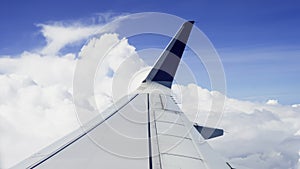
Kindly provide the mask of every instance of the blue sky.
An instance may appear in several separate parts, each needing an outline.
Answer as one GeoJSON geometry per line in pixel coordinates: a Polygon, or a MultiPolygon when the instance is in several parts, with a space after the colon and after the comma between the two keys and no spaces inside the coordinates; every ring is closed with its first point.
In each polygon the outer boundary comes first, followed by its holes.
{"type": "MultiPolygon", "coordinates": [[[[215,46],[223,62],[227,79],[227,92],[229,96],[241,99],[258,101],[262,101],[270,99],[278,99],[281,104],[291,104],[300,103],[300,80],[299,76],[300,70],[300,28],[300,1],[283,1],[276,0],[262,1],[256,0],[240,1],[236,0],[232,1],[173,1],[169,0],[161,1],[135,1],[131,0],[127,1],[121,0],[100,1],[95,0],[83,1],[74,0],[70,1],[62,1],[54,0],[50,1],[29,0],[25,1],[19,0],[2,0],[0,7],[0,18],[1,22],[0,29],[0,55],[16,55],[26,50],[31,50],[37,47],[45,44],[43,37],[38,33],[40,28],[35,24],[57,21],[87,20],[98,13],[112,12],[117,14],[141,12],[160,12],[169,13],[187,19],[191,19],[196,21],[196,25],[205,33],[215,46]]],[[[208,84],[205,81],[204,86],[208,84]]]]}

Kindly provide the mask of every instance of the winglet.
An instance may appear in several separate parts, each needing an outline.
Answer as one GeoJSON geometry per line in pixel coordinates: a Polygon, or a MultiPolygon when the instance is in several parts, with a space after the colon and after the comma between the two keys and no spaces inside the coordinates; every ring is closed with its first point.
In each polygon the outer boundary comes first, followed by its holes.
{"type": "Polygon", "coordinates": [[[152,69],[146,78],[143,82],[151,81],[156,82],[169,88],[171,88],[172,83],[180,61],[186,45],[188,39],[192,28],[194,23],[194,21],[188,21],[183,24],[179,30],[162,53],[152,69]]]}

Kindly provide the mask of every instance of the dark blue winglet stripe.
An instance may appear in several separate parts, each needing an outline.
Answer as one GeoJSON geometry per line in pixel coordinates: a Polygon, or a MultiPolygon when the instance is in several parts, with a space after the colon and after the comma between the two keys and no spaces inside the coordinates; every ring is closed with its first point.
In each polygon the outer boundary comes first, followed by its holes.
{"type": "Polygon", "coordinates": [[[157,70],[156,76],[154,76],[152,80],[155,81],[167,81],[172,82],[174,77],[169,74],[168,73],[164,71],[159,69],[160,70],[154,69],[157,70]]]}
{"type": "Polygon", "coordinates": [[[191,31],[194,21],[189,21],[184,23],[177,33],[173,38],[167,47],[163,52],[151,71],[143,82],[151,81],[154,82],[158,83],[165,86],[169,88],[171,88],[179,63],[181,59],[186,46],[187,41],[191,31]]]}
{"type": "Polygon", "coordinates": [[[173,41],[171,43],[171,47],[167,48],[167,50],[174,54],[180,58],[181,58],[185,48],[186,44],[180,41],[181,40],[173,39],[173,41]]]}

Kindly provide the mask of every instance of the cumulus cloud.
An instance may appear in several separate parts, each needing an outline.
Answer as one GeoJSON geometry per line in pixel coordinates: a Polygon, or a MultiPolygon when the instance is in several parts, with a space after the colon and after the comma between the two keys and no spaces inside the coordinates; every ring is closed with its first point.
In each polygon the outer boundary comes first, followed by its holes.
{"type": "Polygon", "coordinates": [[[297,108],[300,107],[300,104],[293,104],[292,106],[293,108],[297,108]]]}
{"type": "Polygon", "coordinates": [[[266,104],[271,105],[278,105],[278,100],[271,99],[267,101],[266,104]]]}
{"type": "Polygon", "coordinates": [[[43,48],[36,51],[37,52],[44,55],[56,55],[63,48],[67,46],[74,45],[87,40],[90,37],[101,34],[108,31],[112,32],[116,29],[118,25],[117,23],[111,24],[104,24],[111,21],[122,21],[122,19],[127,18],[125,14],[121,15],[117,15],[113,13],[98,13],[96,17],[92,18],[91,24],[87,24],[79,21],[67,22],[63,22],[59,21],[53,22],[46,24],[37,24],[38,27],[40,27],[40,31],[45,39],[46,44],[43,48]]]}
{"type": "Polygon", "coordinates": [[[58,137],[72,130],[76,125],[76,116],[74,116],[74,112],[71,93],[66,86],[60,84],[44,86],[37,83],[29,77],[25,77],[17,74],[0,75],[1,85],[5,87],[1,89],[0,107],[1,131],[1,149],[4,166],[7,166],[31,154],[32,150],[36,151],[44,146],[43,144],[49,144],[58,137]]]}
{"type": "MultiPolygon", "coordinates": [[[[269,101],[273,104],[258,103],[234,99],[226,97],[225,106],[220,123],[213,126],[225,129],[225,135],[221,138],[215,139],[210,141],[211,145],[232,161],[238,164],[252,168],[278,169],[287,168],[291,168],[296,169],[299,164],[300,140],[299,134],[300,124],[300,110],[298,106],[283,105],[279,105],[277,101],[269,101]]],[[[193,84],[186,86],[176,86],[177,90],[175,91],[183,110],[188,116],[192,120],[203,125],[206,122],[207,114],[210,110],[211,103],[215,92],[209,91],[193,84]],[[197,100],[197,102],[193,102],[193,100],[197,100]]]]}
{"type": "Polygon", "coordinates": [[[91,39],[82,49],[79,54],[75,53],[70,53],[62,55],[58,52],[65,46],[75,42],[90,37],[95,31],[97,27],[83,27],[73,28],[54,25],[43,25],[43,34],[46,40],[52,40],[41,50],[36,50],[33,52],[26,51],[16,57],[0,57],[0,128],[1,134],[0,141],[1,167],[7,168],[53,142],[59,138],[79,127],[80,124],[76,115],[72,96],[73,80],[73,76],[77,62],[85,57],[95,54],[103,48],[112,48],[107,57],[103,58],[100,72],[96,79],[95,97],[96,95],[99,110],[106,109],[111,101],[111,94],[112,77],[108,72],[110,71],[115,72],[124,60],[135,52],[135,48],[129,45],[126,39],[119,39],[117,34],[102,34],[101,37],[91,39]],[[70,35],[74,36],[78,38],[67,37],[70,35]],[[66,35],[68,36],[64,38],[58,37],[66,35]],[[113,46],[109,45],[116,44],[113,46]]]}
{"type": "Polygon", "coordinates": [[[50,25],[42,24],[37,25],[41,27],[41,31],[43,35],[46,39],[47,44],[41,51],[42,54],[50,55],[54,55],[62,48],[73,43],[77,42],[97,33],[99,29],[99,26],[91,26],[87,27],[75,25],[71,25],[66,27],[60,24],[50,25]]]}
{"type": "MultiPolygon", "coordinates": [[[[101,48],[113,47],[102,61],[95,80],[95,94],[98,109],[102,110],[111,104],[113,97],[118,98],[127,93],[128,88],[117,87],[113,85],[123,82],[128,84],[135,80],[131,79],[137,72],[142,70],[146,66],[137,54],[134,47],[124,38],[120,39],[117,34],[103,34],[99,37],[93,38],[85,45],[81,49],[80,53],[59,54],[60,50],[69,45],[88,38],[93,35],[100,33],[99,29],[104,25],[88,25],[76,24],[67,25],[57,24],[40,24],[41,31],[47,43],[45,47],[34,52],[24,52],[17,57],[0,57],[0,129],[1,135],[0,140],[1,164],[5,169],[75,129],[79,126],[75,112],[72,97],[72,81],[76,63],[81,59],[99,54],[101,48]],[[113,91],[118,91],[119,95],[115,97],[113,91]]],[[[264,103],[245,101],[226,97],[224,111],[219,122],[216,126],[222,128],[226,131],[225,136],[209,141],[214,148],[226,157],[239,164],[254,168],[276,169],[289,168],[295,169],[299,164],[300,130],[300,108],[299,104],[291,105],[280,105],[277,100],[270,100],[264,103]]],[[[215,91],[210,91],[194,84],[190,84],[186,86],[174,85],[173,88],[182,109],[191,120],[204,125],[211,109],[212,98],[222,94],[215,91]]]]}

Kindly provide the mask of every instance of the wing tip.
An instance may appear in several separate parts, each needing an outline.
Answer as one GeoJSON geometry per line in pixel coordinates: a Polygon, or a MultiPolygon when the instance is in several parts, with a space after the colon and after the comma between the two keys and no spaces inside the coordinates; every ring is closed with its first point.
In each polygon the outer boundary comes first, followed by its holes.
{"type": "Polygon", "coordinates": [[[169,43],[168,45],[158,59],[155,64],[146,78],[143,82],[150,81],[156,82],[160,84],[169,88],[171,88],[177,69],[185,48],[191,31],[194,23],[196,22],[192,20],[184,22],[184,23],[169,43]]]}
{"type": "Polygon", "coordinates": [[[192,20],[191,20],[187,22],[190,22],[188,23],[194,24],[196,22],[192,20]]]}

